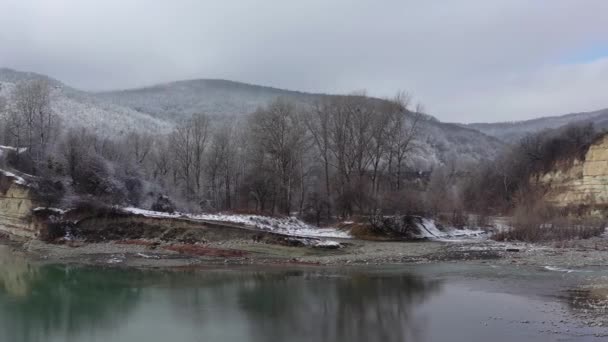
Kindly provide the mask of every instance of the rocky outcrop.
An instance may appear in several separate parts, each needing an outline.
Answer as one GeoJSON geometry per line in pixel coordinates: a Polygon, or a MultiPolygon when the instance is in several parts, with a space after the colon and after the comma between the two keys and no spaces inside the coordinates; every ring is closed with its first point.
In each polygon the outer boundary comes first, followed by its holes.
{"type": "Polygon", "coordinates": [[[547,192],[545,198],[548,202],[558,207],[579,206],[593,206],[602,207],[608,205],[608,134],[604,134],[591,144],[586,153],[584,159],[576,159],[571,161],[566,164],[558,163],[551,172],[544,174],[539,181],[547,187],[547,192]]]}
{"type": "Polygon", "coordinates": [[[36,238],[39,236],[40,226],[34,217],[33,210],[37,205],[33,195],[33,189],[26,183],[24,179],[12,173],[0,170],[0,232],[16,237],[29,238],[36,238]]]}

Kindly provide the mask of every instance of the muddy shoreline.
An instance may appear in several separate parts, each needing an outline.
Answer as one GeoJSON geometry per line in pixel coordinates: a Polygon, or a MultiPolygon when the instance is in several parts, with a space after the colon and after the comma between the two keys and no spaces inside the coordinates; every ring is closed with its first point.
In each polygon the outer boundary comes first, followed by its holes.
{"type": "Polygon", "coordinates": [[[571,241],[566,243],[556,244],[503,243],[490,240],[480,240],[445,242],[432,241],[394,242],[367,241],[347,239],[339,240],[343,247],[338,249],[330,249],[306,247],[293,247],[246,240],[235,240],[198,244],[177,245],[173,244],[161,244],[149,241],[138,240],[89,243],[74,241],[57,244],[49,244],[38,240],[20,241],[0,240],[0,244],[8,245],[31,259],[47,263],[57,263],[154,268],[214,265],[222,264],[237,265],[299,265],[322,266],[372,265],[445,262],[478,262],[494,264],[510,264],[567,269],[608,266],[608,239],[600,237],[594,239],[571,241]]]}

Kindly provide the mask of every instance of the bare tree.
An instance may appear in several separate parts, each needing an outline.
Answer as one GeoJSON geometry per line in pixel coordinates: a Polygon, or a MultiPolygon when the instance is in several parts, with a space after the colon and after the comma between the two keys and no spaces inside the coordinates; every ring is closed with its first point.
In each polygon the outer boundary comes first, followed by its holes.
{"type": "Polygon", "coordinates": [[[170,136],[170,144],[175,160],[177,177],[183,181],[184,191],[190,198],[200,195],[203,170],[203,160],[208,134],[209,120],[207,116],[203,114],[196,114],[190,119],[178,126],[170,136]]]}
{"type": "MultiPolygon", "coordinates": [[[[8,115],[8,107],[6,98],[2,96],[0,96],[0,122],[2,126],[0,128],[3,135],[1,140],[4,144],[8,144],[7,137],[7,133],[6,126],[8,115]]],[[[2,90],[2,86],[0,83],[0,91],[2,90]]]]}
{"type": "Polygon", "coordinates": [[[85,166],[87,158],[94,153],[93,149],[94,141],[96,137],[89,133],[84,129],[70,129],[65,135],[62,141],[59,145],[59,150],[60,156],[63,160],[66,166],[66,171],[73,183],[77,183],[78,179],[77,180],[78,171],[85,166]]]}
{"type": "Polygon", "coordinates": [[[389,172],[394,179],[393,184],[394,190],[401,191],[402,184],[401,182],[406,160],[415,147],[415,141],[418,137],[420,133],[420,122],[422,118],[424,109],[419,103],[412,112],[409,108],[411,101],[411,97],[406,93],[401,92],[395,98],[395,103],[399,106],[399,110],[395,111],[392,115],[390,125],[393,128],[388,131],[388,140],[390,141],[389,152],[389,172]]]}
{"type": "Polygon", "coordinates": [[[221,207],[229,210],[232,206],[232,190],[235,186],[234,178],[236,175],[236,158],[238,150],[236,144],[237,139],[235,126],[231,124],[225,124],[216,130],[212,137],[208,153],[207,165],[206,169],[211,187],[211,195],[216,207],[221,207]]]}
{"type": "Polygon", "coordinates": [[[167,139],[164,137],[155,140],[152,145],[153,145],[152,151],[150,155],[152,171],[151,175],[153,180],[157,180],[164,184],[166,178],[169,174],[171,169],[171,153],[167,139]]]}
{"type": "MultiPolygon", "coordinates": [[[[313,109],[304,114],[304,121],[312,137],[312,141],[318,152],[319,156],[323,163],[325,199],[327,212],[327,217],[331,217],[331,210],[332,206],[330,178],[330,150],[331,146],[330,135],[330,121],[332,113],[331,104],[328,100],[323,103],[316,103],[313,109]]],[[[319,217],[320,213],[316,215],[319,217]]]]}
{"type": "Polygon", "coordinates": [[[268,158],[277,178],[277,189],[276,198],[282,212],[288,214],[291,209],[295,172],[303,149],[306,136],[306,129],[301,117],[294,106],[284,100],[279,99],[268,106],[257,111],[251,118],[251,126],[254,142],[264,156],[268,158]]]}
{"type": "Polygon", "coordinates": [[[361,211],[365,205],[368,187],[366,176],[369,172],[373,161],[372,143],[376,129],[376,123],[378,119],[378,109],[371,99],[361,96],[343,96],[331,98],[332,104],[326,108],[330,110],[329,119],[328,139],[332,162],[338,177],[338,192],[339,204],[342,216],[351,215],[356,205],[361,211]]]}
{"type": "Polygon", "coordinates": [[[152,150],[153,144],[153,139],[150,134],[134,132],[130,132],[126,138],[126,146],[135,162],[140,165],[145,163],[150,154],[152,150]]]}
{"type": "Polygon", "coordinates": [[[192,132],[193,166],[193,175],[197,194],[200,194],[204,167],[204,154],[209,133],[209,118],[203,114],[194,114],[190,122],[190,128],[192,132]]]}
{"type": "Polygon", "coordinates": [[[51,109],[51,92],[49,84],[46,80],[33,80],[31,81],[18,83],[13,92],[13,108],[14,112],[10,120],[10,125],[12,134],[20,144],[23,141],[28,149],[28,152],[36,163],[41,162],[51,139],[53,136],[53,130],[55,123],[55,116],[51,109]]]}

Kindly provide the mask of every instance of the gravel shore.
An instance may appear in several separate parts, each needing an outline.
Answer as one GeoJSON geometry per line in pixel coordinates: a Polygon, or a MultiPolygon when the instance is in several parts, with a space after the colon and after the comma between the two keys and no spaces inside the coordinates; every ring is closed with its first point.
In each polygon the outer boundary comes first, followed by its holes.
{"type": "Polygon", "coordinates": [[[145,267],[160,267],[183,266],[224,263],[229,264],[278,264],[342,265],[419,263],[440,262],[462,262],[473,261],[496,264],[517,264],[568,269],[595,266],[608,266],[608,239],[601,237],[587,240],[573,241],[557,244],[502,243],[489,240],[475,240],[452,242],[422,241],[412,242],[381,242],[344,239],[339,241],[344,247],[337,249],[330,249],[306,247],[292,247],[241,240],[226,241],[193,246],[201,250],[193,253],[176,248],[172,245],[144,241],[124,242],[88,243],[71,242],[62,244],[49,244],[34,240],[23,243],[11,243],[15,247],[33,258],[48,262],[115,265],[145,267]]]}

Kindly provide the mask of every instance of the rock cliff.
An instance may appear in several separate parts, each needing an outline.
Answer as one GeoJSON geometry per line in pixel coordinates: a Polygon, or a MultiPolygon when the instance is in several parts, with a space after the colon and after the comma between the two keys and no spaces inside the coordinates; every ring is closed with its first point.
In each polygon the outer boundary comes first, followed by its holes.
{"type": "Polygon", "coordinates": [[[29,187],[24,179],[12,173],[0,170],[0,233],[4,233],[13,236],[25,238],[37,238],[39,234],[39,226],[34,218],[32,209],[37,206],[33,197],[33,189],[29,187]]]}
{"type": "Polygon", "coordinates": [[[608,133],[601,136],[592,143],[585,154],[584,159],[577,159],[570,161],[566,164],[562,163],[555,166],[553,171],[543,175],[540,179],[541,183],[547,186],[547,192],[545,197],[548,202],[558,207],[577,206],[583,205],[588,206],[608,206],[608,133]]]}

